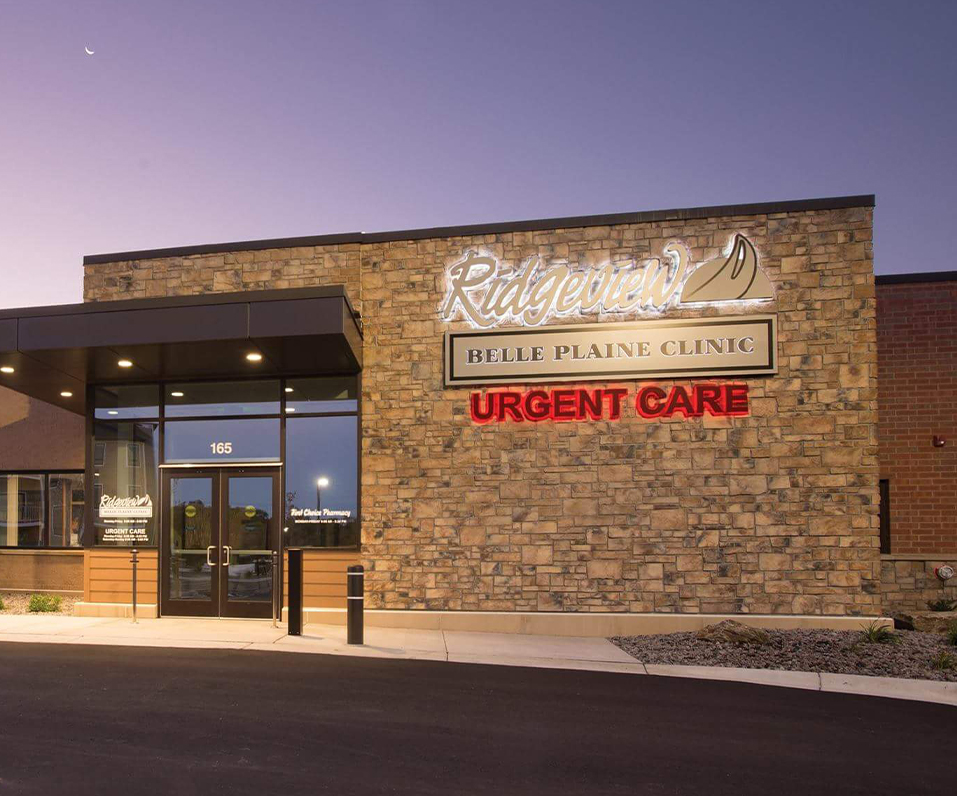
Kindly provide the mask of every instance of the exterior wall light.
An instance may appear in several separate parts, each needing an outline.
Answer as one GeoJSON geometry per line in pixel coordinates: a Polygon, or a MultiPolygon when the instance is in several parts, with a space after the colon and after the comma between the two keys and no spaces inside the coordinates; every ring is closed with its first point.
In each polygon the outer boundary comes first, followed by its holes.
{"type": "Polygon", "coordinates": [[[117,362],[119,367],[124,368],[130,368],[133,364],[131,360],[126,359],[122,359],[117,362]]]}
{"type": "Polygon", "coordinates": [[[296,410],[296,408],[294,407],[286,407],[286,412],[289,413],[294,413],[296,410]]]}
{"type": "Polygon", "coordinates": [[[184,396],[184,393],[181,391],[172,391],[169,396],[176,398],[180,398],[184,396]]]}
{"type": "Polygon", "coordinates": [[[5,374],[11,374],[15,372],[15,369],[11,366],[3,366],[1,367],[0,368],[0,372],[4,373],[5,374]]]}
{"type": "Polygon", "coordinates": [[[938,435],[934,435],[932,441],[934,447],[941,448],[946,445],[946,439],[943,437],[938,435]]]}
{"type": "Polygon", "coordinates": [[[108,414],[111,415],[118,415],[118,411],[116,410],[108,410],[108,414]]]}
{"type": "Polygon", "coordinates": [[[263,358],[261,353],[255,352],[251,352],[246,355],[246,359],[251,362],[260,362],[263,358]]]}
{"type": "Polygon", "coordinates": [[[284,388],[285,393],[290,393],[294,391],[292,387],[288,387],[288,386],[284,388]]]}
{"type": "Polygon", "coordinates": [[[60,396],[65,398],[69,398],[73,396],[73,392],[66,390],[60,392],[60,396]]]}

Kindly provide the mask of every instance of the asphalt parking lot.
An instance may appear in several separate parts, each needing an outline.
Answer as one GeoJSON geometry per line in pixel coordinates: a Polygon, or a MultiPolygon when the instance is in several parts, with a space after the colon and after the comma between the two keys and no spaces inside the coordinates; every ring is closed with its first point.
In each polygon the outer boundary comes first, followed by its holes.
{"type": "Polygon", "coordinates": [[[951,747],[957,732],[957,709],[941,705],[749,685],[619,674],[263,652],[7,643],[0,644],[0,793],[5,794],[309,794],[803,794],[816,793],[909,794],[945,792],[953,774],[951,747]]]}

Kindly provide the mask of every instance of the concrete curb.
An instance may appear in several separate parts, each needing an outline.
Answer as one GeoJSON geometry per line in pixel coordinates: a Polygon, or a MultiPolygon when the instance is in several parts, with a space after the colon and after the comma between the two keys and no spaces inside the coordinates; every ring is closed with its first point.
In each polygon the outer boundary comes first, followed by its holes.
{"type": "Polygon", "coordinates": [[[856,675],[738,668],[645,664],[645,671],[650,675],[741,682],[835,693],[843,693],[918,701],[924,701],[957,706],[957,682],[950,682],[856,675]]]}
{"type": "Polygon", "coordinates": [[[65,622],[50,621],[40,622],[15,621],[0,630],[0,642],[248,650],[472,664],[571,670],[722,681],[928,702],[957,706],[957,683],[841,674],[721,667],[646,664],[632,658],[609,641],[594,638],[538,637],[446,631],[431,631],[438,638],[427,638],[418,630],[358,647],[345,646],[340,628],[324,628],[334,632],[323,636],[290,637],[259,623],[255,633],[234,633],[232,627],[243,630],[240,626],[221,625],[222,638],[157,635],[149,634],[159,626],[148,620],[140,625],[116,625],[117,620],[71,618],[65,622]]]}

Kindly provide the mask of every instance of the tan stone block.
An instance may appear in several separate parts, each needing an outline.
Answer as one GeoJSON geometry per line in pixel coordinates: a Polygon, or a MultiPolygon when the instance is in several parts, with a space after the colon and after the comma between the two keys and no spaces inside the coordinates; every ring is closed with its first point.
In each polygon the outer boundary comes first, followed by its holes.
{"type": "Polygon", "coordinates": [[[730,487],[730,493],[733,495],[758,495],[765,494],[768,490],[768,481],[766,476],[760,475],[748,475],[744,476],[732,476],[729,483],[730,487]]]}
{"type": "Polygon", "coordinates": [[[831,448],[825,449],[822,453],[822,463],[828,467],[858,467],[862,464],[863,449],[847,446],[843,446],[838,448],[831,448]]]}
{"type": "Polygon", "coordinates": [[[759,557],[758,565],[760,569],[765,571],[788,570],[792,568],[792,556],[783,554],[765,553],[761,553],[759,557]]]}
{"type": "Polygon", "coordinates": [[[586,570],[588,579],[592,580],[601,579],[609,579],[620,580],[622,575],[623,562],[620,560],[594,559],[586,562],[586,570]]]}
{"type": "Polygon", "coordinates": [[[553,560],[553,548],[549,545],[524,545],[521,550],[521,561],[523,565],[544,565],[551,564],[553,560]]]}
{"type": "Polygon", "coordinates": [[[464,527],[459,532],[460,543],[467,546],[480,546],[485,544],[487,539],[487,533],[485,527],[464,527]]]}
{"type": "Polygon", "coordinates": [[[667,530],[685,530],[688,526],[688,512],[684,509],[677,508],[675,509],[658,509],[652,510],[650,514],[652,530],[656,531],[667,530]]]}

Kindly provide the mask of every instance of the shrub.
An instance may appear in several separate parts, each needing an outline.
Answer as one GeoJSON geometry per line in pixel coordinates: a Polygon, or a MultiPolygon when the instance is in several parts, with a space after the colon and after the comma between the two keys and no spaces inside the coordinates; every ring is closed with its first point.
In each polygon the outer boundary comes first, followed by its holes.
{"type": "Polygon", "coordinates": [[[863,643],[889,644],[900,643],[901,637],[890,628],[876,620],[875,620],[863,626],[862,635],[863,643]]]}
{"type": "Polygon", "coordinates": [[[955,601],[944,599],[939,599],[926,602],[929,610],[936,612],[947,612],[955,610],[957,607],[957,601],[955,601]]]}
{"type": "Polygon", "coordinates": [[[28,607],[28,611],[34,613],[56,612],[60,609],[62,601],[61,597],[57,595],[33,594],[30,598],[28,607]]]}
{"type": "Polygon", "coordinates": [[[932,659],[931,664],[932,668],[939,671],[945,671],[957,669],[957,657],[945,651],[941,651],[936,658],[932,659]]]}

